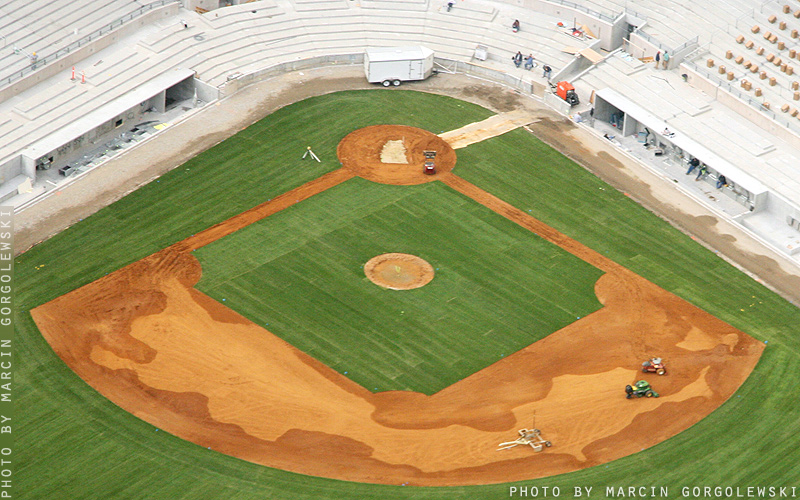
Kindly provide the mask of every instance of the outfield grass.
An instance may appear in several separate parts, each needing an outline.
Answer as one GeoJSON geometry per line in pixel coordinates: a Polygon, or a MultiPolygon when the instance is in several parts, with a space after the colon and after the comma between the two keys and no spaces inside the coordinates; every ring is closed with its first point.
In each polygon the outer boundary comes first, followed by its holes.
{"type": "MultiPolygon", "coordinates": [[[[253,205],[339,166],[330,159],[337,140],[355,127],[388,122],[413,125],[438,132],[489,116],[488,111],[444,97],[393,90],[378,90],[325,95],[284,108],[170,173],[31,250],[16,260],[17,306],[15,349],[15,491],[17,498],[40,499],[120,500],[314,498],[347,499],[406,498],[410,499],[507,498],[508,485],[449,488],[427,488],[372,486],[301,476],[243,462],[177,439],[122,411],[84,384],[56,357],[36,329],[28,310],[253,205]],[[297,158],[309,139],[325,162],[298,164],[297,158]]],[[[795,375],[800,372],[799,310],[521,130],[460,150],[456,173],[539,218],[770,345],[752,375],[730,401],[690,429],[649,450],[595,468],[542,480],[525,482],[526,486],[560,486],[564,499],[574,486],[593,486],[592,498],[602,498],[605,486],[670,486],[673,499],[682,485],[800,485],[800,449],[796,446],[800,429],[800,393],[795,375]]]]}
{"type": "Polygon", "coordinates": [[[758,338],[767,331],[785,340],[796,339],[796,330],[784,328],[799,311],[784,300],[765,301],[765,297],[775,297],[766,288],[735,269],[714,252],[702,248],[688,236],[666,223],[659,223],[654,215],[629,199],[522,129],[518,129],[499,137],[477,143],[460,150],[456,174],[526,211],[551,226],[729,323],[758,338]],[[504,155],[508,160],[501,169],[492,166],[497,155],[504,155]],[[736,292],[728,290],[731,283],[737,283],[736,292]],[[570,196],[569,203],[563,203],[566,194],[570,196]]]}
{"type": "Polygon", "coordinates": [[[370,390],[411,390],[432,394],[602,307],[594,295],[594,284],[603,272],[439,182],[413,186],[381,185],[357,177],[196,251],[204,271],[197,288],[370,390]],[[420,289],[402,291],[384,290],[366,279],[362,265],[373,256],[393,252],[409,253],[427,260],[435,269],[435,280],[420,289]]]}

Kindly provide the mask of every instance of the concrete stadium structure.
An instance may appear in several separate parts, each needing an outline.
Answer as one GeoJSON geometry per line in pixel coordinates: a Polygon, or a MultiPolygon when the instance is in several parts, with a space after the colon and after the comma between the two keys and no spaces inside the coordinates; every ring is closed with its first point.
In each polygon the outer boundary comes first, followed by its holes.
{"type": "Polygon", "coordinates": [[[21,211],[129,148],[140,147],[166,127],[252,83],[286,72],[321,66],[361,64],[366,47],[422,44],[434,50],[439,71],[464,73],[500,82],[555,108],[600,136],[605,134],[626,153],[742,227],[796,265],[800,261],[800,73],[800,3],[796,0],[749,2],[745,0],[675,0],[667,7],[653,0],[458,0],[449,12],[443,0],[179,0],[33,1],[12,0],[1,6],[0,101],[0,200],[21,211]],[[571,81],[579,92],[582,104],[572,109],[554,94],[540,67],[546,63],[554,69],[550,82],[571,81]],[[538,67],[531,71],[514,67],[510,60],[517,50],[535,55],[538,67]],[[705,176],[685,175],[690,159],[696,157],[709,167],[705,176]],[[652,59],[657,52],[670,53],[669,63],[657,68],[652,59]],[[510,29],[515,18],[523,25],[517,34],[510,29]]]}

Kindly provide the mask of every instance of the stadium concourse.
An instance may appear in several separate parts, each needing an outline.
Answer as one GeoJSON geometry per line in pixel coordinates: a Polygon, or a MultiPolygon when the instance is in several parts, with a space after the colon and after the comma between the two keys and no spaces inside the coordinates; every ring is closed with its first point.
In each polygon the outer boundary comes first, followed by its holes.
{"type": "Polygon", "coordinates": [[[677,0],[666,7],[655,1],[594,0],[575,3],[562,0],[489,1],[459,0],[450,11],[444,2],[425,0],[266,0],[253,2],[202,0],[139,2],[112,0],[102,3],[11,0],[2,6],[3,67],[0,79],[0,200],[15,207],[24,231],[27,212],[73,183],[84,183],[83,189],[92,190],[90,170],[114,168],[114,162],[209,107],[226,101],[247,85],[291,72],[330,66],[332,75],[361,64],[365,47],[422,44],[435,50],[439,72],[433,83],[462,74],[500,83],[579,122],[587,136],[607,137],[615,148],[761,243],[763,253],[796,276],[800,253],[800,122],[798,89],[800,4],[795,0],[761,2],[677,0]],[[572,109],[553,93],[540,68],[546,64],[553,68],[552,82],[566,80],[575,85],[582,103],[572,109]],[[515,68],[510,59],[518,50],[535,55],[537,68],[515,68]],[[706,166],[698,180],[685,173],[694,156],[706,166]],[[657,68],[655,54],[669,53],[672,57],[657,68]],[[522,29],[515,34],[510,26],[517,18],[522,29]]]}

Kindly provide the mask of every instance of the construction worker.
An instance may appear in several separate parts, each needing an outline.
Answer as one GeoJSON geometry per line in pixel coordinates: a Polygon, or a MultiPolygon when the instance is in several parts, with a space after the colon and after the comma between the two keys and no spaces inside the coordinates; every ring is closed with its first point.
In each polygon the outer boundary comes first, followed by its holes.
{"type": "Polygon", "coordinates": [[[705,164],[702,164],[699,169],[695,180],[698,181],[707,174],[707,168],[705,164]]]}

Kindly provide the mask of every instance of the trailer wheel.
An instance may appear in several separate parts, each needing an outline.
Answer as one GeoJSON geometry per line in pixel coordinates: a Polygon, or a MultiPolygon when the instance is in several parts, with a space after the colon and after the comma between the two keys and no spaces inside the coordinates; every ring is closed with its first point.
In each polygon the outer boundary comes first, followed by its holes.
{"type": "Polygon", "coordinates": [[[396,87],[401,85],[401,81],[398,79],[394,79],[392,83],[396,87]]]}
{"type": "Polygon", "coordinates": [[[661,368],[663,369],[659,369],[657,372],[658,375],[665,375],[666,372],[665,369],[661,368]]]}
{"type": "Polygon", "coordinates": [[[388,87],[392,84],[391,80],[387,79],[382,82],[382,84],[384,87],[388,87]]]}

